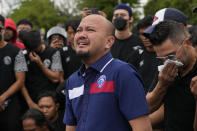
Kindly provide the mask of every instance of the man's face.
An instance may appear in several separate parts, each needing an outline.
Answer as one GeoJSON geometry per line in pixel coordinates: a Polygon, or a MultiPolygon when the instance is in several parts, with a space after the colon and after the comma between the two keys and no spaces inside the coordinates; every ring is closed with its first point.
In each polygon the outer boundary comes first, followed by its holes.
{"type": "Polygon", "coordinates": [[[75,33],[72,27],[70,26],[68,26],[67,35],[68,39],[70,44],[73,44],[74,43],[74,39],[75,33]]]}
{"type": "Polygon", "coordinates": [[[0,23],[0,41],[4,40],[3,39],[4,33],[5,29],[4,31],[4,27],[1,21],[0,23]]]}
{"type": "Polygon", "coordinates": [[[148,27],[139,29],[140,39],[141,37],[142,42],[144,45],[147,51],[152,52],[154,52],[154,50],[153,46],[149,40],[149,39],[144,36],[143,33],[144,31],[150,27],[151,26],[148,27]]]}
{"type": "Polygon", "coordinates": [[[50,121],[54,119],[52,118],[55,118],[56,115],[58,115],[58,106],[59,108],[58,104],[55,104],[55,103],[51,97],[45,97],[41,98],[38,102],[38,106],[39,106],[41,110],[44,114],[46,117],[46,119],[50,121]]]}
{"type": "Polygon", "coordinates": [[[30,25],[26,24],[21,24],[17,26],[17,32],[22,31],[31,31],[32,29],[30,25]]]}
{"type": "Polygon", "coordinates": [[[60,35],[52,35],[50,39],[50,46],[54,48],[59,49],[63,48],[64,44],[64,38],[60,35]]]}
{"type": "Polygon", "coordinates": [[[4,37],[5,41],[12,41],[14,38],[15,33],[14,32],[11,28],[10,29],[9,27],[5,29],[4,37]]]}
{"type": "Polygon", "coordinates": [[[108,26],[107,28],[107,23],[104,19],[106,18],[100,18],[103,16],[94,15],[90,15],[82,19],[82,20],[78,28],[74,38],[74,45],[76,53],[80,56],[86,58],[98,58],[98,57],[103,55],[108,50],[108,46],[107,45],[109,36],[107,35],[108,31],[107,32],[108,26]]]}
{"type": "Polygon", "coordinates": [[[123,19],[127,20],[127,23],[126,28],[129,28],[131,22],[132,24],[133,20],[133,17],[130,17],[128,11],[127,11],[123,9],[117,9],[119,10],[115,10],[113,15],[112,22],[113,24],[114,22],[114,20],[119,17],[123,18],[123,19]]]}
{"type": "MultiPolygon", "coordinates": [[[[190,62],[190,56],[189,56],[187,51],[184,47],[184,40],[181,42],[177,44],[173,44],[171,40],[168,39],[165,41],[160,45],[154,46],[154,49],[157,54],[157,56],[161,57],[170,56],[168,55],[173,55],[177,56],[172,60],[177,60],[183,63],[183,65],[184,63],[183,68],[187,67],[190,62]]],[[[165,61],[164,59],[163,61],[165,61]]]]}
{"type": "Polygon", "coordinates": [[[24,131],[45,131],[45,129],[36,125],[35,120],[34,120],[30,118],[28,119],[23,120],[23,123],[22,121],[24,131]]]}

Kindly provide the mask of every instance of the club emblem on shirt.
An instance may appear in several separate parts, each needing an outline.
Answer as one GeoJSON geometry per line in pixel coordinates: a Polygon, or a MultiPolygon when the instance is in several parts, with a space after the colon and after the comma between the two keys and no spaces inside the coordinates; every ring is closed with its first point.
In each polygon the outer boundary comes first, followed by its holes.
{"type": "Polygon", "coordinates": [[[4,60],[4,64],[6,65],[10,65],[12,61],[10,56],[6,56],[2,59],[4,60]]]}
{"type": "Polygon", "coordinates": [[[106,76],[105,75],[101,75],[97,80],[97,84],[96,82],[98,88],[101,88],[104,84],[106,80],[106,76]]]}
{"type": "Polygon", "coordinates": [[[46,67],[49,67],[51,63],[52,62],[48,59],[45,59],[44,62],[43,62],[46,67]]]}

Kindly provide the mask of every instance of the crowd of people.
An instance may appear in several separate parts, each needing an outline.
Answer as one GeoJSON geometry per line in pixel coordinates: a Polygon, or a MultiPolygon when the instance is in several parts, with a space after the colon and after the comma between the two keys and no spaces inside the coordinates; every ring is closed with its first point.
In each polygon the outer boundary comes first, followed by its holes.
{"type": "Polygon", "coordinates": [[[197,47],[197,27],[194,25],[188,25],[188,17],[180,10],[173,8],[166,8],[158,10],[154,16],[146,16],[138,22],[133,31],[130,31],[133,20],[134,22],[132,8],[125,4],[119,4],[114,8],[112,21],[107,20],[105,13],[97,8],[84,8],[82,11],[82,18],[67,21],[64,27],[58,26],[51,27],[46,34],[46,40],[42,39],[40,32],[33,29],[32,22],[24,18],[16,23],[10,18],[5,18],[0,15],[0,86],[0,130],[5,131],[105,131],[193,131],[197,131],[197,47]]]}

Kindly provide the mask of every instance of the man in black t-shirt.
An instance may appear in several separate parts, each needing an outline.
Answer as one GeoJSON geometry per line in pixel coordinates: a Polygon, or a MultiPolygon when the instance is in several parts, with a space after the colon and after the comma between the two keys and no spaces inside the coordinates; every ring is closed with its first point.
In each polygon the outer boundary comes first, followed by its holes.
{"type": "Polygon", "coordinates": [[[152,25],[153,20],[153,16],[147,16],[138,22],[137,27],[140,37],[145,48],[140,48],[132,52],[129,57],[128,62],[134,65],[138,71],[141,75],[143,79],[144,83],[144,88],[146,93],[147,93],[152,82],[154,78],[157,71],[157,67],[159,63],[159,59],[156,58],[156,55],[152,45],[148,39],[141,34],[152,25]]]}
{"type": "Polygon", "coordinates": [[[5,42],[3,37],[4,33],[4,19],[1,15],[0,18],[0,73],[0,123],[0,130],[3,131],[20,131],[22,126],[21,127],[20,114],[20,107],[18,103],[19,102],[18,95],[17,91],[20,90],[24,83],[25,79],[25,72],[27,71],[27,67],[24,55],[20,49],[13,45],[13,44],[5,42]]]}
{"type": "Polygon", "coordinates": [[[51,47],[46,46],[44,43],[41,43],[40,33],[37,31],[32,30],[34,31],[25,32],[27,31],[22,32],[22,35],[21,39],[25,45],[27,49],[27,50],[23,52],[26,54],[27,63],[29,71],[27,73],[25,84],[26,88],[22,88],[22,92],[25,98],[27,103],[30,108],[35,107],[33,108],[37,108],[39,107],[35,104],[37,95],[42,92],[49,90],[55,92],[56,88],[59,83],[60,77],[60,73],[62,70],[62,66],[61,61],[60,52],[55,49],[51,47]]]}
{"type": "Polygon", "coordinates": [[[194,118],[195,112],[195,101],[193,96],[190,90],[190,83],[192,78],[197,75],[197,70],[196,53],[194,48],[193,48],[188,36],[187,32],[181,27],[179,23],[172,21],[163,21],[158,24],[154,27],[152,32],[149,37],[151,42],[153,45],[158,57],[162,59],[165,62],[164,67],[160,70],[158,78],[158,82],[156,86],[153,91],[149,94],[149,98],[148,96],[147,100],[149,104],[149,107],[156,109],[160,106],[160,104],[164,103],[164,125],[165,131],[193,131],[194,118]]]}
{"type": "Polygon", "coordinates": [[[54,92],[48,91],[40,94],[39,93],[38,99],[37,97],[38,101],[38,103],[37,101],[39,107],[44,114],[46,118],[54,128],[55,130],[56,131],[65,131],[65,127],[67,126],[63,123],[63,118],[64,114],[63,113],[65,112],[60,112],[59,109],[59,104],[56,93],[54,92]]]}
{"type": "Polygon", "coordinates": [[[130,26],[133,21],[132,12],[131,8],[125,4],[120,4],[116,6],[113,13],[112,23],[113,23],[116,29],[115,32],[115,40],[114,44],[111,49],[112,56],[119,59],[127,62],[128,57],[132,52],[132,51],[136,50],[142,46],[141,40],[140,40],[139,36],[138,36],[134,34],[130,31],[130,26]]]}

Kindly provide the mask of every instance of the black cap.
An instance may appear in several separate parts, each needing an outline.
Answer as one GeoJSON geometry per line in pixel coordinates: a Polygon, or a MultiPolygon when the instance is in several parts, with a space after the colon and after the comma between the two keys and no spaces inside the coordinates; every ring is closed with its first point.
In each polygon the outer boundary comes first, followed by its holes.
{"type": "Polygon", "coordinates": [[[197,13],[197,7],[194,7],[193,9],[193,13],[197,13]]]}
{"type": "Polygon", "coordinates": [[[34,30],[30,31],[20,31],[19,33],[19,37],[23,42],[26,48],[31,51],[35,49],[41,44],[41,40],[40,33],[38,31],[34,30]]]}

